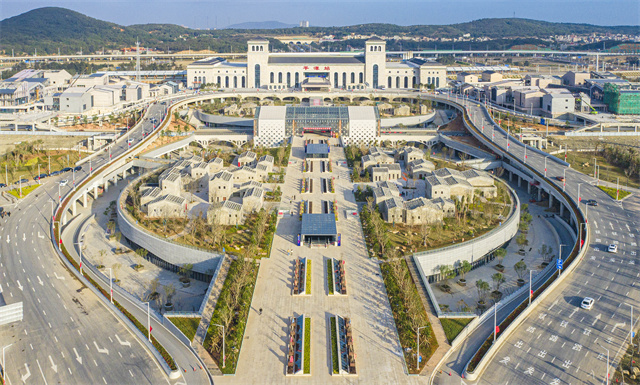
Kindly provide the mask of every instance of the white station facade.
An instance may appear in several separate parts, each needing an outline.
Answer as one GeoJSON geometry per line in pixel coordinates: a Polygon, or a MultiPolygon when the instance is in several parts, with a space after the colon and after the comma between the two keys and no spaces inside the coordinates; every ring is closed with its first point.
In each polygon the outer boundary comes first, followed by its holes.
{"type": "Polygon", "coordinates": [[[187,66],[187,87],[198,88],[205,84],[216,84],[223,89],[248,88],[258,88],[272,90],[281,90],[296,89],[306,91],[329,91],[333,89],[382,89],[417,88],[421,85],[432,85],[436,88],[447,86],[446,67],[420,58],[412,58],[407,60],[386,62],[386,42],[378,38],[371,38],[365,42],[365,52],[349,53],[270,53],[268,39],[256,39],[248,41],[247,62],[228,62],[225,58],[211,57],[197,61],[187,66]]]}

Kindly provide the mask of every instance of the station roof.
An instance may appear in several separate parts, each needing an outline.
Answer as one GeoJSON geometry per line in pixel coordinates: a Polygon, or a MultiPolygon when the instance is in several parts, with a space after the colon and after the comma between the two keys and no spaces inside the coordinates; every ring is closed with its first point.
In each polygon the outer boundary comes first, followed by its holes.
{"type": "Polygon", "coordinates": [[[302,219],[301,234],[304,236],[310,235],[311,236],[333,236],[337,235],[337,230],[335,216],[334,214],[302,214],[302,219]]]}
{"type": "Polygon", "coordinates": [[[329,152],[329,146],[326,144],[317,143],[307,144],[306,153],[309,154],[328,154],[329,152]]]}

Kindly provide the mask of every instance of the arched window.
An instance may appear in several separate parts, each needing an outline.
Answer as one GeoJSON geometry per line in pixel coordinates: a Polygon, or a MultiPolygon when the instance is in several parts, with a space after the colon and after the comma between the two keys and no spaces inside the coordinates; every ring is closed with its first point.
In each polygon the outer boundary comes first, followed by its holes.
{"type": "Polygon", "coordinates": [[[234,76],[233,79],[233,88],[237,88],[238,87],[237,76],[234,76]]]}
{"type": "Polygon", "coordinates": [[[351,74],[351,82],[352,84],[355,83],[355,74],[353,71],[351,74]]]}
{"type": "Polygon", "coordinates": [[[299,73],[296,72],[295,75],[295,87],[298,88],[300,86],[299,81],[299,73]]]}
{"type": "Polygon", "coordinates": [[[270,74],[270,83],[274,83],[275,81],[274,82],[275,78],[275,75],[272,71],[270,74]]]}
{"type": "Polygon", "coordinates": [[[281,71],[279,74],[278,72],[278,83],[282,83],[283,82],[283,78],[282,73],[281,71]]]}
{"type": "Polygon", "coordinates": [[[253,52],[255,52],[255,46],[253,46],[251,47],[253,52]]]}
{"type": "Polygon", "coordinates": [[[241,79],[241,87],[244,88],[246,87],[245,82],[245,76],[242,76],[241,79]]]}
{"type": "Polygon", "coordinates": [[[404,78],[404,88],[408,88],[408,78],[406,75],[404,78]]]}
{"type": "Polygon", "coordinates": [[[400,88],[400,77],[398,76],[397,75],[396,80],[395,88],[400,88]]]}
{"type": "Polygon", "coordinates": [[[436,79],[435,83],[435,87],[438,88],[439,86],[439,76],[438,78],[434,78],[436,79]]]}
{"type": "Polygon", "coordinates": [[[415,88],[417,84],[417,80],[416,76],[413,76],[412,81],[412,87],[415,88]]]}
{"type": "Polygon", "coordinates": [[[217,83],[219,87],[222,85],[221,78],[219,75],[217,78],[217,83]]]}
{"type": "Polygon", "coordinates": [[[379,68],[377,64],[374,64],[373,67],[373,88],[378,88],[378,87],[379,68]]]}
{"type": "Polygon", "coordinates": [[[227,76],[225,76],[225,88],[229,88],[229,77],[227,76]]]}
{"type": "Polygon", "coordinates": [[[392,78],[390,77],[388,77],[388,81],[387,88],[392,88],[392,78]]]}
{"type": "Polygon", "coordinates": [[[432,79],[433,78],[429,77],[427,79],[427,84],[431,84],[432,83],[432,79]]]}
{"type": "Polygon", "coordinates": [[[260,46],[260,51],[263,51],[263,46],[260,46]]]}
{"type": "Polygon", "coordinates": [[[364,83],[364,81],[363,72],[360,72],[359,75],[359,83],[362,83],[360,84],[364,83]]]}
{"type": "Polygon", "coordinates": [[[289,72],[287,72],[286,80],[287,86],[287,88],[291,87],[291,73],[289,72]]]}
{"type": "Polygon", "coordinates": [[[371,52],[373,52],[374,46],[371,46],[370,49],[371,52]]]}
{"type": "Polygon", "coordinates": [[[347,73],[345,72],[343,72],[342,77],[342,86],[346,88],[347,78],[347,73]]]}
{"type": "Polygon", "coordinates": [[[339,87],[339,83],[338,80],[339,76],[337,72],[335,73],[334,74],[334,87],[337,88],[339,87]]]}
{"type": "Polygon", "coordinates": [[[257,64],[255,66],[255,88],[260,88],[260,66],[261,65],[257,64]]]}
{"type": "Polygon", "coordinates": [[[205,84],[206,84],[206,76],[203,76],[202,83],[205,84]]]}

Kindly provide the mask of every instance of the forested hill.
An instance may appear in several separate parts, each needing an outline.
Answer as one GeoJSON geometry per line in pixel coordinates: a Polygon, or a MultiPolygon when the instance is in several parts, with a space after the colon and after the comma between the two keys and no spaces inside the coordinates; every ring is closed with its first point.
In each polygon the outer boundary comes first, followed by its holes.
{"type": "MultiPolygon", "coordinates": [[[[342,36],[353,33],[367,35],[374,34],[388,36],[402,35],[450,38],[459,37],[468,33],[472,37],[487,37],[496,41],[478,43],[483,48],[507,48],[515,45],[528,44],[543,46],[548,44],[539,39],[553,35],[599,33],[626,34],[638,34],[639,26],[598,26],[583,24],[554,23],[524,19],[483,19],[465,23],[446,25],[399,26],[390,24],[369,24],[340,27],[318,27],[302,28],[195,30],[172,24],[153,24],[122,26],[92,18],[64,8],[48,7],[37,9],[0,21],[0,50],[9,55],[13,49],[15,54],[54,53],[59,52],[66,54],[78,52],[94,52],[104,49],[119,49],[135,45],[136,38],[145,47],[171,51],[208,49],[220,52],[245,52],[246,41],[253,36],[271,37],[277,35],[305,34],[318,36],[329,35],[342,36]]],[[[402,42],[404,49],[418,49],[428,47],[422,43],[402,42]]],[[[344,43],[356,48],[362,46],[362,41],[353,40],[344,43]]],[[[455,49],[469,48],[469,42],[455,43],[455,49]]],[[[344,44],[336,43],[334,49],[343,49],[344,44]]],[[[272,40],[275,50],[283,46],[272,40]]]]}

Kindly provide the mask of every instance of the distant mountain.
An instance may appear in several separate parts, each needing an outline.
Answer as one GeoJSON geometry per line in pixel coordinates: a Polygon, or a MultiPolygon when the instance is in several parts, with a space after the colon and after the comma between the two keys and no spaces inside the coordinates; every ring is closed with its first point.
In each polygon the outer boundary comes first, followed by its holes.
{"type": "MultiPolygon", "coordinates": [[[[311,27],[305,28],[274,21],[235,24],[221,30],[197,30],[171,24],[145,24],[125,26],[99,20],[65,8],[48,7],[37,9],[0,21],[0,51],[9,56],[13,50],[16,55],[40,53],[51,54],[59,52],[66,54],[78,52],[95,52],[104,49],[120,49],[133,46],[138,39],[143,47],[169,51],[198,50],[206,49],[218,52],[245,52],[247,40],[257,36],[270,38],[272,50],[288,51],[287,47],[272,37],[278,35],[296,35],[301,34],[315,36],[334,35],[338,38],[349,34],[392,36],[414,36],[438,38],[458,38],[468,33],[472,37],[489,37],[490,41],[437,43],[395,39],[389,39],[387,46],[390,50],[415,50],[435,48],[460,49],[502,49],[524,44],[537,46],[541,48],[553,48],[555,44],[546,38],[553,35],[599,33],[622,34],[638,34],[638,26],[599,26],[583,24],[553,23],[535,20],[511,18],[503,19],[483,19],[470,22],[448,25],[429,25],[401,26],[390,24],[364,24],[341,27],[311,27]]],[[[363,40],[345,40],[331,43],[332,51],[364,48],[363,40]]]]}
{"type": "Polygon", "coordinates": [[[227,29],[258,29],[265,30],[278,29],[282,29],[298,27],[298,25],[294,24],[288,24],[276,21],[267,21],[263,22],[247,22],[230,25],[224,28],[227,29]]]}

